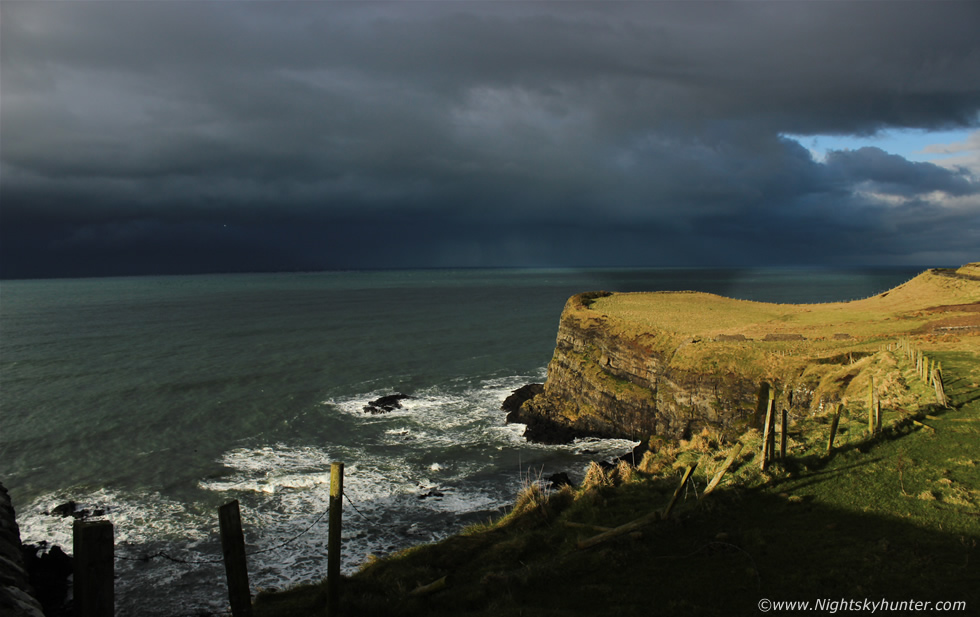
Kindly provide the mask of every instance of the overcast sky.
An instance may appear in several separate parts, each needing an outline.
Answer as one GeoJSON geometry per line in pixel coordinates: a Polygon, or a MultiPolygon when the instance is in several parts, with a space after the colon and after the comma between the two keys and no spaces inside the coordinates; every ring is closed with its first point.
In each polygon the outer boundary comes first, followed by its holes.
{"type": "Polygon", "coordinates": [[[3,0],[0,30],[0,277],[397,267],[871,264],[951,265],[980,258],[980,2],[501,2],[29,1],[3,0]],[[903,152],[901,137],[914,136],[921,148],[903,152]]]}

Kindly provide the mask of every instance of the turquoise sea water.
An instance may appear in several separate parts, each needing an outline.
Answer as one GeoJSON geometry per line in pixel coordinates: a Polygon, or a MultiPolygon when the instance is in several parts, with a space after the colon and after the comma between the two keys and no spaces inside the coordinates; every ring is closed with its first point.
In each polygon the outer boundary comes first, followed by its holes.
{"type": "Polygon", "coordinates": [[[922,268],[847,270],[709,270],[705,269],[404,271],[0,281],[0,479],[12,494],[25,542],[47,541],[70,549],[70,520],[45,514],[70,499],[89,509],[103,508],[116,527],[118,614],[176,615],[223,610],[226,600],[221,564],[186,564],[159,558],[139,562],[138,557],[160,551],[187,562],[219,558],[216,507],[234,498],[241,501],[248,551],[260,551],[248,562],[253,590],[318,579],[325,575],[326,519],[331,461],[346,462],[345,570],[354,571],[368,553],[382,555],[408,545],[438,539],[473,522],[484,521],[510,503],[526,476],[568,471],[575,478],[593,458],[619,455],[632,445],[627,439],[556,446],[527,445],[518,426],[505,426],[500,403],[514,389],[528,382],[543,381],[565,299],[581,291],[701,290],[744,299],[778,302],[824,302],[866,297],[898,285],[922,268]],[[411,395],[403,409],[384,415],[365,414],[361,408],[370,400],[396,391],[411,395]]]}

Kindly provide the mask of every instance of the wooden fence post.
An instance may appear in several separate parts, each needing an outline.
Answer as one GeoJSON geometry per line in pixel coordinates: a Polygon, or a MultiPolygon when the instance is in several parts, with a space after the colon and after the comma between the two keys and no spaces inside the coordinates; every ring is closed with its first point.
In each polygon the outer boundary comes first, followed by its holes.
{"type": "Polygon", "coordinates": [[[772,455],[772,443],[774,440],[774,401],[771,397],[768,402],[763,439],[763,446],[761,459],[761,470],[764,471],[768,468],[768,463],[772,455]]]}
{"type": "Polygon", "coordinates": [[[933,380],[936,393],[937,401],[943,408],[948,408],[948,402],[945,393],[941,374],[939,369],[934,369],[933,376],[933,380]]]}
{"type": "Polygon", "coordinates": [[[666,520],[669,516],[681,493],[698,464],[696,461],[694,464],[686,468],[680,483],[674,493],[671,500],[663,512],[661,518],[666,520]]]}
{"type": "Polygon", "coordinates": [[[73,549],[74,555],[73,566],[74,614],[80,617],[114,617],[114,549],[113,526],[110,521],[76,521],[73,525],[73,549]]]}
{"type": "Polygon", "coordinates": [[[784,459],[786,454],[788,421],[788,410],[784,407],[781,412],[780,433],[780,443],[779,458],[784,459]]]}
{"type": "Polygon", "coordinates": [[[773,387],[770,392],[769,406],[771,410],[771,424],[769,430],[768,457],[771,462],[776,456],[776,443],[775,439],[776,435],[776,424],[778,411],[777,411],[775,399],[776,397],[776,393],[773,387]]]}
{"type": "Polygon", "coordinates": [[[757,406],[752,421],[752,426],[758,426],[759,419],[763,418],[766,411],[772,387],[768,382],[761,382],[757,397],[757,406]]]}
{"type": "Polygon", "coordinates": [[[874,435],[876,431],[875,414],[875,380],[873,375],[870,380],[868,406],[868,431],[870,435],[874,435]]]}
{"type": "Polygon", "coordinates": [[[327,573],[327,616],[334,617],[338,614],[339,609],[341,545],[344,462],[336,462],[331,464],[331,476],[329,506],[328,554],[327,573]]]}
{"type": "Polygon", "coordinates": [[[827,449],[827,457],[832,453],[835,438],[839,423],[842,405],[838,404],[836,408],[835,414],[832,420],[830,430],[830,434],[827,449]]]}
{"type": "Polygon", "coordinates": [[[241,522],[239,502],[236,500],[219,507],[219,523],[221,542],[228,585],[229,598],[233,617],[250,617],[252,613],[243,531],[241,522]]]}
{"type": "Polygon", "coordinates": [[[703,499],[713,491],[720,482],[722,478],[731,466],[742,450],[743,444],[739,441],[734,447],[720,470],[716,474],[702,493],[701,497],[698,500],[703,499]]]}

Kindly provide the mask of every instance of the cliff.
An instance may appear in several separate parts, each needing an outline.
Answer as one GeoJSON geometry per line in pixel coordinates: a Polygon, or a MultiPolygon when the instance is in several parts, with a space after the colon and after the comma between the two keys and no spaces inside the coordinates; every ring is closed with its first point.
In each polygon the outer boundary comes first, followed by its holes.
{"type": "MultiPolygon", "coordinates": [[[[691,292],[628,293],[590,292],[570,297],[562,313],[554,352],[542,392],[525,401],[511,419],[528,424],[528,439],[555,443],[577,435],[611,436],[642,440],[653,434],[680,440],[706,428],[722,433],[740,433],[758,421],[757,407],[760,388],[772,386],[777,390],[779,405],[798,415],[821,409],[824,404],[859,395],[848,390],[861,384],[850,367],[888,343],[904,337],[932,337],[937,346],[977,348],[980,329],[980,264],[969,264],[955,270],[930,270],[894,289],[861,301],[810,305],[780,305],[736,300],[711,294],[691,292]]],[[[880,357],[860,365],[871,373],[882,374],[880,357]]]]}
{"type": "Polygon", "coordinates": [[[4,486],[0,483],[0,614],[11,617],[43,617],[42,605],[35,597],[24,560],[19,531],[12,503],[8,493],[4,486]]]}

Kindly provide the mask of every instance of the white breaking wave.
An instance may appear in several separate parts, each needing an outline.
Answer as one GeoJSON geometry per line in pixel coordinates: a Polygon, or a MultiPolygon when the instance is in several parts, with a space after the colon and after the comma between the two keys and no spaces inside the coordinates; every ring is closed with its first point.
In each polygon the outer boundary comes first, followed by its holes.
{"type": "Polygon", "coordinates": [[[421,543],[436,541],[505,510],[513,501],[531,467],[557,466],[547,472],[565,471],[580,480],[590,460],[620,456],[636,444],[626,440],[582,440],[562,447],[527,444],[522,436],[524,425],[507,425],[499,405],[512,391],[532,379],[522,375],[483,381],[454,391],[436,387],[421,390],[402,402],[403,408],[381,416],[364,413],[365,404],[389,392],[377,391],[323,403],[325,422],[341,416],[354,426],[355,443],[296,444],[279,442],[240,447],[224,452],[218,461],[224,471],[197,483],[198,496],[186,503],[157,493],[132,494],[102,490],[87,494],[67,493],[45,495],[19,514],[24,541],[58,544],[70,552],[72,519],[50,516],[44,513],[72,498],[88,511],[104,510],[103,517],[114,522],[117,548],[117,603],[122,613],[138,610],[145,615],[173,615],[172,598],[176,591],[187,599],[189,611],[222,612],[226,607],[216,507],[235,499],[240,502],[252,590],[281,588],[325,577],[332,462],[345,461],[342,570],[349,575],[371,554],[381,556],[421,543]],[[148,608],[159,597],[161,610],[148,608]],[[142,558],[163,553],[165,557],[142,558]]]}

